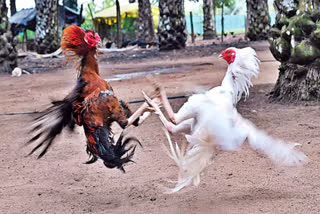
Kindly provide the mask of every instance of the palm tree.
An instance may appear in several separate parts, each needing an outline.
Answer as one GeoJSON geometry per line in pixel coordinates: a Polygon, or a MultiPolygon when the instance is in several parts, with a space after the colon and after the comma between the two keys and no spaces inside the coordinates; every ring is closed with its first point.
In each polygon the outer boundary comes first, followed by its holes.
{"type": "Polygon", "coordinates": [[[45,53],[49,53],[53,52],[58,49],[60,45],[61,31],[59,27],[58,20],[58,0],[48,0],[44,1],[40,0],[35,0],[37,13],[36,22],[36,27],[35,38],[36,48],[37,52],[41,54],[45,53]]]}
{"type": "Polygon", "coordinates": [[[270,29],[270,18],[268,8],[268,0],[247,0],[247,27],[248,25],[247,31],[247,35],[246,35],[249,39],[254,41],[259,40],[264,40],[268,38],[268,34],[270,29]]]}
{"type": "Polygon", "coordinates": [[[204,17],[203,30],[204,31],[203,38],[205,40],[209,39],[213,39],[215,37],[214,28],[214,24],[212,15],[213,9],[212,4],[212,0],[203,0],[203,13],[204,17]]]}
{"type": "Polygon", "coordinates": [[[9,24],[8,19],[7,12],[8,10],[6,6],[6,0],[0,0],[0,52],[0,72],[4,72],[8,73],[12,71],[17,65],[17,54],[12,34],[10,28],[10,22],[9,24]]]}
{"type": "Polygon", "coordinates": [[[159,46],[160,50],[168,50],[179,49],[184,48],[187,38],[185,19],[184,10],[184,0],[160,0],[159,3],[160,17],[158,26],[158,30],[159,46]]]}
{"type": "Polygon", "coordinates": [[[151,5],[149,0],[138,0],[139,10],[139,16],[137,20],[137,39],[139,40],[143,40],[147,43],[152,42],[155,38],[155,34],[153,26],[152,14],[151,9],[151,5]]]}
{"type": "Polygon", "coordinates": [[[271,93],[271,97],[277,100],[295,101],[299,100],[314,101],[320,101],[320,74],[319,70],[320,54],[320,18],[319,5],[317,1],[312,2],[309,0],[302,0],[298,1],[294,0],[289,0],[285,2],[280,0],[275,0],[274,5],[277,13],[276,18],[276,22],[270,32],[272,37],[270,49],[274,57],[281,62],[279,69],[279,76],[275,86],[271,93]],[[316,10],[312,10],[313,6],[319,7],[316,10]]]}

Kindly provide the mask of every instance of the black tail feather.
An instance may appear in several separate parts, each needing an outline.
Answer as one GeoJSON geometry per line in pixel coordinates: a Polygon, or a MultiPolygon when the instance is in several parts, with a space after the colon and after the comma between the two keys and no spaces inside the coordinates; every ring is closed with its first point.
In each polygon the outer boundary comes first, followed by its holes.
{"type": "MultiPolygon", "coordinates": [[[[90,164],[95,163],[98,159],[98,157],[94,155],[90,154],[91,159],[84,163],[86,164],[90,164]]],[[[89,153],[88,150],[87,153],[89,153]]]]}
{"type": "Polygon", "coordinates": [[[57,102],[51,102],[54,104],[50,108],[43,112],[44,113],[33,121],[37,124],[31,129],[30,133],[36,134],[26,143],[29,144],[35,142],[41,138],[42,138],[41,142],[28,154],[28,156],[32,154],[41,147],[44,145],[46,145],[38,157],[39,158],[46,154],[47,151],[53,143],[56,136],[60,134],[65,126],[71,126],[70,124],[74,123],[72,113],[72,103],[67,100],[57,102]]]}
{"type": "Polygon", "coordinates": [[[85,86],[85,82],[79,78],[76,86],[73,90],[65,99],[57,101],[52,101],[52,106],[46,110],[42,112],[39,116],[34,119],[34,127],[30,130],[30,134],[35,134],[26,144],[30,144],[39,140],[40,142],[28,155],[28,156],[32,154],[41,147],[45,146],[41,152],[38,157],[39,158],[46,154],[46,153],[53,143],[56,136],[60,134],[64,127],[68,126],[70,130],[74,130],[75,124],[73,117],[73,103],[78,99],[83,87],[85,86]]]}
{"type": "Polygon", "coordinates": [[[136,145],[132,145],[127,148],[128,144],[133,141],[137,142],[141,146],[142,146],[138,139],[131,137],[124,139],[123,132],[119,137],[116,143],[114,143],[114,138],[109,135],[109,129],[101,127],[103,128],[96,129],[92,135],[96,141],[93,143],[88,141],[87,150],[88,154],[93,157],[85,163],[94,163],[98,157],[102,159],[105,166],[109,168],[117,168],[124,172],[125,172],[124,167],[123,167],[126,163],[131,162],[135,162],[132,159],[136,149],[136,145]]]}

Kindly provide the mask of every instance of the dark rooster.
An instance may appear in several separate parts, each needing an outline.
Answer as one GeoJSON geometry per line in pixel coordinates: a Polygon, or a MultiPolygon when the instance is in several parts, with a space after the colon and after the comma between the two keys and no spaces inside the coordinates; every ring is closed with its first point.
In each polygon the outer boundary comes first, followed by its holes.
{"type": "Polygon", "coordinates": [[[62,100],[52,102],[52,106],[46,110],[37,118],[31,131],[34,135],[28,142],[28,144],[37,141],[40,143],[31,151],[29,155],[33,154],[37,150],[42,147],[43,149],[37,158],[41,158],[45,154],[52,144],[56,136],[60,134],[64,127],[68,127],[72,130],[76,124],[83,127],[87,140],[87,153],[92,157],[87,163],[94,163],[100,157],[103,161],[105,166],[109,168],[118,168],[124,172],[123,164],[130,162],[135,150],[136,145],[132,145],[126,148],[130,141],[140,142],[134,138],[128,138],[123,141],[123,133],[119,138],[115,144],[114,137],[110,127],[115,120],[123,129],[132,124],[137,126],[151,113],[146,111],[149,106],[145,103],[133,114],[128,105],[124,102],[118,100],[109,84],[100,76],[97,62],[96,60],[97,46],[100,41],[99,35],[91,30],[85,30],[75,25],[66,28],[63,33],[63,37],[61,43],[61,47],[67,58],[67,62],[71,59],[78,59],[78,64],[77,69],[79,73],[77,83],[73,91],[62,100]],[[145,113],[142,117],[139,116],[145,113]]]}

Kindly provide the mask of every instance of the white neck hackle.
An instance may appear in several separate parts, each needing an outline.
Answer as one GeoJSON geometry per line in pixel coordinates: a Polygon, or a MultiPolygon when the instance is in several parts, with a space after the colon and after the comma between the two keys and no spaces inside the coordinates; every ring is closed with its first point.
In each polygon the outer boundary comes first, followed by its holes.
{"type": "Polygon", "coordinates": [[[226,75],[223,80],[221,86],[233,92],[233,103],[236,104],[241,98],[244,93],[245,100],[249,95],[249,88],[253,85],[250,78],[258,76],[259,71],[259,67],[260,61],[257,57],[255,50],[250,47],[240,49],[234,48],[236,55],[234,62],[229,64],[228,69],[226,75]]]}

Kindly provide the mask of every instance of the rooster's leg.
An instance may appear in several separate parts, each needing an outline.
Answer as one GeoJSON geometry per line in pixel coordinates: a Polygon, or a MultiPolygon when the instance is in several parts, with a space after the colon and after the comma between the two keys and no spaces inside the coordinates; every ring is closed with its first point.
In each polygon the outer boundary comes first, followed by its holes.
{"type": "Polygon", "coordinates": [[[176,122],[179,124],[175,124],[167,120],[163,113],[161,112],[160,108],[157,103],[153,100],[152,100],[145,94],[144,93],[144,97],[147,103],[153,108],[155,112],[159,117],[161,121],[167,130],[172,133],[179,133],[181,132],[190,133],[195,121],[194,118],[194,112],[190,111],[190,107],[187,103],[183,105],[183,106],[176,115],[176,122]]]}
{"type": "Polygon", "coordinates": [[[140,116],[138,125],[141,125],[145,120],[146,119],[151,115],[151,112],[145,112],[140,116]]]}
{"type": "Polygon", "coordinates": [[[172,131],[175,126],[173,123],[169,122],[161,111],[159,106],[144,93],[143,92],[144,96],[144,97],[146,101],[150,106],[151,107],[153,108],[155,112],[159,117],[159,118],[167,130],[172,133],[172,131]]]}
{"type": "MultiPolygon", "coordinates": [[[[151,114],[152,113],[146,111],[149,109],[149,106],[147,102],[144,102],[128,119],[128,123],[126,127],[126,128],[133,124],[136,119],[139,118],[139,125],[143,123],[145,119],[149,117],[151,114]]],[[[158,98],[154,98],[153,100],[155,103],[157,99],[158,101],[158,98]]]]}
{"type": "Polygon", "coordinates": [[[128,123],[126,127],[126,128],[128,127],[138,118],[147,110],[148,106],[148,105],[146,102],[142,104],[128,119],[128,123]]]}
{"type": "Polygon", "coordinates": [[[154,87],[157,94],[160,99],[163,106],[168,115],[169,119],[175,124],[177,124],[177,123],[176,119],[175,114],[170,104],[166,93],[164,89],[153,77],[149,76],[147,76],[147,78],[151,83],[154,87]]]}
{"type": "Polygon", "coordinates": [[[166,111],[168,115],[170,120],[174,123],[176,124],[177,120],[176,122],[175,114],[170,104],[166,93],[164,89],[162,88],[164,87],[160,87],[160,98],[162,102],[163,106],[166,111]]]}
{"type": "Polygon", "coordinates": [[[172,126],[171,133],[177,134],[175,133],[181,133],[190,134],[192,129],[191,130],[193,123],[194,119],[190,119],[183,121],[180,123],[176,125],[172,124],[172,126]]]}

